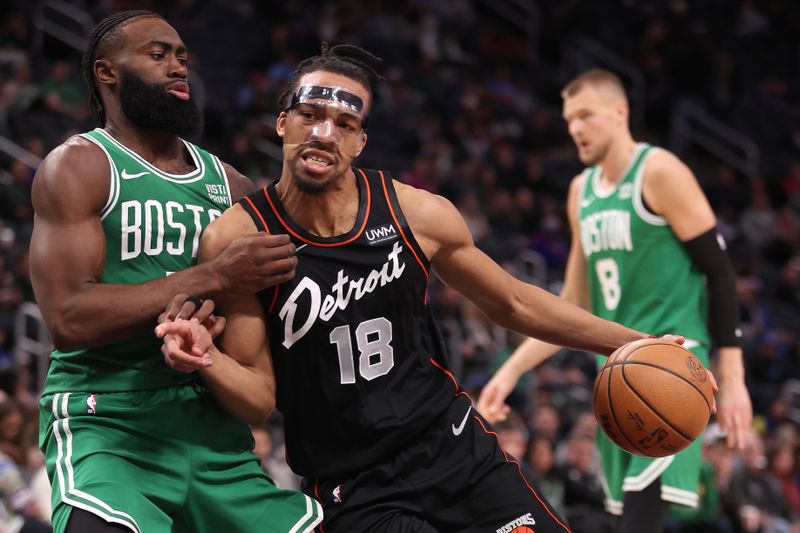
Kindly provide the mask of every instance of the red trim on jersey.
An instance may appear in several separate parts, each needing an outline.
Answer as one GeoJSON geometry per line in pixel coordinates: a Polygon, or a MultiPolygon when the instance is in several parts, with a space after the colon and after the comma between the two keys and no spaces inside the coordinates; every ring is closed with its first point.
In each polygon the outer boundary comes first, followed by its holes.
{"type": "Polygon", "coordinates": [[[268,314],[272,313],[273,310],[277,301],[277,300],[279,289],[280,284],[276,284],[272,300],[268,309],[268,314]]]}
{"type": "Polygon", "coordinates": [[[271,233],[267,225],[265,220],[255,205],[249,197],[245,196],[243,200],[246,200],[253,210],[257,215],[261,222],[263,226],[265,231],[269,234],[271,233]]]}
{"type": "Polygon", "coordinates": [[[268,203],[276,217],[284,228],[293,236],[299,240],[308,244],[321,247],[332,247],[341,246],[350,243],[360,237],[364,230],[369,217],[371,206],[371,193],[368,180],[365,174],[360,169],[356,169],[362,174],[365,182],[367,194],[367,201],[366,212],[361,226],[356,234],[347,240],[331,243],[325,243],[309,240],[301,236],[291,229],[284,219],[280,215],[268,193],[266,188],[264,188],[264,194],[268,203]]]}
{"type": "MultiPolygon", "coordinates": [[[[253,210],[257,215],[261,222],[267,234],[271,234],[265,220],[260,212],[250,198],[244,195],[244,200],[246,200],[253,210]]],[[[277,300],[279,285],[281,284],[276,284],[274,287],[274,292],[273,296],[272,301],[268,310],[268,313],[271,313],[274,307],[277,300]]],[[[265,193],[267,188],[264,188],[265,193]]]]}
{"type": "Polygon", "coordinates": [[[448,370],[439,364],[431,357],[430,356],[429,360],[433,365],[441,370],[450,377],[454,384],[456,388],[456,392],[460,390],[460,388],[457,381],[452,373],[448,370]]]}
{"type": "MultiPolygon", "coordinates": [[[[428,277],[428,272],[423,263],[420,259],[413,246],[409,242],[395,213],[390,200],[385,178],[383,171],[379,171],[384,192],[389,210],[393,218],[404,241],[411,251],[423,271],[427,280],[428,277]]],[[[426,287],[425,296],[425,301],[427,304],[427,289],[426,287]]]]}
{"type": "Polygon", "coordinates": [[[541,498],[525,477],[522,471],[520,463],[518,461],[509,459],[508,455],[500,444],[498,434],[487,429],[479,416],[472,417],[477,420],[484,432],[490,435],[493,435],[497,441],[498,446],[503,453],[507,462],[515,464],[524,483],[542,506],[555,521],[564,528],[565,532],[570,532],[569,528],[558,519],[550,510],[548,506],[541,498]]]}
{"type": "MultiPolygon", "coordinates": [[[[319,495],[318,484],[318,478],[314,483],[314,487],[313,491],[315,497],[321,504],[322,500],[319,495]]],[[[320,533],[324,533],[324,530],[322,524],[320,523],[318,527],[318,529],[320,533]]]]}

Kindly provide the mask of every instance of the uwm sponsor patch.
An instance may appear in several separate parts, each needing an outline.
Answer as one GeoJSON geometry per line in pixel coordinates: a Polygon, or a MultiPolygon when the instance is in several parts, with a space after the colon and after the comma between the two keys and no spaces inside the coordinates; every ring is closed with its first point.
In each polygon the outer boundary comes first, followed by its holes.
{"type": "Polygon", "coordinates": [[[376,226],[366,229],[364,233],[367,239],[369,245],[375,245],[398,238],[398,234],[394,226],[390,223],[376,226]]]}
{"type": "Polygon", "coordinates": [[[519,531],[525,532],[529,528],[518,529],[522,526],[531,525],[535,525],[535,520],[529,512],[515,519],[501,527],[496,530],[496,533],[516,533],[519,531]]]}

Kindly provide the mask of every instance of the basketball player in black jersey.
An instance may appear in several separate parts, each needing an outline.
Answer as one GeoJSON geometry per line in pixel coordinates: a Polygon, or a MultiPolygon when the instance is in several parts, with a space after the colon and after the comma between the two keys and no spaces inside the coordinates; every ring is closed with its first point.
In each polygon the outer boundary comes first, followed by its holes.
{"type": "Polygon", "coordinates": [[[169,364],[187,371],[199,366],[200,356],[226,368],[230,381],[216,384],[218,395],[235,414],[269,413],[273,405],[267,376],[274,364],[277,405],[284,415],[288,462],[305,479],[305,490],[324,504],[324,533],[435,531],[514,532],[563,532],[569,529],[523,475],[518,462],[502,450],[490,426],[472,407],[471,401],[449,370],[443,341],[429,313],[426,284],[432,271],[471,300],[498,324],[521,333],[579,349],[604,353],[647,335],[596,317],[547,292],[514,279],[475,246],[463,218],[447,199],[394,181],[388,172],[362,169],[351,165],[367,143],[366,127],[378,59],[356,46],[323,47],[321,54],[301,62],[290,81],[276,129],[283,140],[284,161],[280,181],[244,198],[207,229],[202,238],[201,259],[210,260],[237,236],[258,232],[289,234],[297,248],[296,276],[290,281],[252,296],[231,296],[218,303],[228,323],[219,349],[201,325],[181,320],[159,326],[157,334],[166,337],[163,351],[169,364]]]}

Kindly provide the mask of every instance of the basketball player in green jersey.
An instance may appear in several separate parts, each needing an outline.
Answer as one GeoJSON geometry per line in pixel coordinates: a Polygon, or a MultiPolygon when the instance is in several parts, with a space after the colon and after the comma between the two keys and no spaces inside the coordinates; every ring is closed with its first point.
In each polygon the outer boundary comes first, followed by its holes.
{"type": "MultiPolygon", "coordinates": [[[[158,317],[177,292],[169,318],[196,318],[218,335],[225,323],[211,314],[212,302],[183,304],[187,293],[210,299],[229,292],[260,290],[291,279],[295,269],[294,247],[286,236],[252,235],[233,241],[215,260],[193,267],[202,230],[237,198],[254,189],[249,181],[216,157],[179,137],[199,130],[200,112],[191,96],[187,67],[187,51],[176,31],[156,13],[135,11],[110,16],[94,28],[84,60],[84,69],[101,128],[71,138],[48,155],[36,174],[32,191],[36,216],[31,245],[31,270],[36,297],[55,346],[41,402],[40,440],[53,489],[53,524],[55,532],[196,532],[309,531],[322,519],[317,503],[297,492],[279,490],[260,469],[247,422],[264,422],[245,410],[238,421],[219,405],[226,400],[211,393],[230,370],[222,364],[186,374],[167,367],[152,331],[158,317]]],[[[266,395],[275,388],[268,359],[253,370],[261,377],[266,395]]]]}
{"type": "MultiPolygon", "coordinates": [[[[733,271],[717,233],[715,217],[692,172],[670,152],[634,141],[629,130],[627,98],[619,78],[604,70],[592,70],[571,81],[562,92],[564,117],[583,163],[591,166],[573,180],[568,197],[568,214],[573,237],[561,296],[603,317],[654,334],[678,332],[686,337],[686,344],[707,366],[710,337],[706,326],[709,322],[719,348],[717,379],[719,383],[718,419],[727,432],[729,446],[741,445],[752,420],[751,404],[745,385],[741,350],[738,345],[737,312],[733,271]]],[[[603,470],[607,488],[606,510],[621,517],[620,532],[660,532],[669,502],[696,507],[701,450],[699,441],[675,456],[652,460],[625,453],[598,431],[603,470]]],[[[530,338],[522,344],[490,380],[479,397],[478,410],[491,421],[503,419],[509,408],[504,403],[520,376],[558,351],[559,347],[530,338]]]]}

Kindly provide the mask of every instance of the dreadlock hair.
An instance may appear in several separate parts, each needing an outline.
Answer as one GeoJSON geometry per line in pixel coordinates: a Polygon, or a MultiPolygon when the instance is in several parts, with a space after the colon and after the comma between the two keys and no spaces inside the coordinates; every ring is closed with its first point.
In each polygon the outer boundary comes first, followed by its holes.
{"type": "Polygon", "coordinates": [[[164,18],[155,12],[144,10],[130,10],[108,16],[96,25],[90,35],[87,47],[82,59],[82,65],[83,75],[88,86],[90,94],[90,104],[92,113],[100,126],[104,126],[106,118],[105,110],[100,93],[95,83],[94,64],[97,59],[106,55],[112,47],[120,42],[123,36],[122,30],[126,24],[136,18],[147,17],[164,18]]]}
{"type": "Polygon", "coordinates": [[[282,109],[286,109],[291,101],[291,97],[297,89],[301,77],[308,73],[318,71],[327,71],[346,76],[360,83],[367,89],[370,96],[370,103],[373,99],[372,84],[383,79],[374,68],[384,60],[361,47],[348,44],[341,44],[330,47],[327,42],[322,42],[320,55],[309,57],[300,62],[290,78],[286,89],[281,95],[278,102],[282,109]]]}

